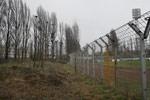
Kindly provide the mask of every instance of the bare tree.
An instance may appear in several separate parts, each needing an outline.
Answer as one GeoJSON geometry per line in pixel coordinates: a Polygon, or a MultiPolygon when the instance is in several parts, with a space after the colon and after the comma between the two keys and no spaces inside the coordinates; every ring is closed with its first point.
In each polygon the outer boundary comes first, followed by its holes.
{"type": "Polygon", "coordinates": [[[76,23],[72,26],[74,27],[72,29],[71,27],[66,25],[65,30],[66,35],[65,33],[66,40],[66,51],[68,58],[69,56],[69,54],[76,51],[80,49],[79,36],[79,29],[77,24],[76,23]]]}
{"type": "Polygon", "coordinates": [[[115,49],[116,49],[118,53],[119,44],[119,40],[114,29],[113,28],[110,32],[109,38],[110,36],[110,38],[108,42],[109,42],[109,47],[110,45],[109,50],[110,54],[113,55],[115,49]]]}
{"type": "Polygon", "coordinates": [[[37,59],[43,61],[44,58],[47,59],[49,54],[51,54],[51,58],[54,59],[54,57],[59,55],[60,53],[60,59],[62,56],[62,52],[63,46],[67,45],[66,46],[68,54],[77,50],[80,48],[79,37],[79,28],[76,22],[71,28],[70,26],[64,27],[64,23],[60,23],[59,29],[60,31],[58,36],[57,32],[57,18],[55,13],[51,13],[51,16],[48,15],[50,14],[46,12],[41,6],[37,8],[37,16],[35,16],[31,18],[30,11],[30,10],[25,3],[21,0],[1,0],[0,3],[0,46],[5,48],[4,49],[4,56],[6,60],[9,58],[9,54],[13,54],[10,56],[12,57],[16,60],[21,57],[22,59],[23,60],[29,57],[32,59],[34,58],[34,63],[37,59]],[[33,34],[31,34],[31,31],[34,31],[33,34]],[[65,39],[66,36],[66,43],[64,43],[65,39]],[[56,42],[56,37],[58,37],[57,40],[56,42]],[[56,53],[55,55],[55,51],[56,49],[56,53]]]}
{"type": "Polygon", "coordinates": [[[31,35],[30,32],[31,24],[30,15],[30,11],[31,10],[27,9],[26,21],[25,30],[25,48],[24,46],[25,50],[25,60],[27,57],[27,52],[28,48],[27,50],[28,45],[28,41],[31,35]]]}
{"type": "Polygon", "coordinates": [[[48,13],[47,18],[47,22],[48,20],[46,28],[45,41],[45,59],[47,59],[49,55],[49,50],[51,38],[50,35],[51,37],[51,29],[52,31],[51,23],[51,19],[48,13]]]}
{"type": "Polygon", "coordinates": [[[75,47],[74,50],[76,51],[80,49],[80,45],[79,41],[80,43],[79,34],[79,27],[77,23],[75,22],[73,26],[72,25],[73,35],[75,47]]]}
{"type": "Polygon", "coordinates": [[[34,32],[33,36],[34,40],[34,60],[33,58],[34,62],[34,65],[33,65],[35,68],[35,62],[37,59],[37,48],[38,50],[37,46],[38,38],[37,25],[38,21],[37,20],[37,16],[34,16],[32,20],[33,20],[33,26],[34,30],[33,28],[34,32]]]}
{"type": "Polygon", "coordinates": [[[13,25],[14,27],[14,32],[12,34],[12,41],[14,45],[14,57],[16,61],[17,57],[18,54],[17,54],[19,50],[18,51],[21,40],[21,37],[22,33],[21,35],[22,31],[21,33],[22,29],[22,25],[21,27],[22,19],[22,11],[21,11],[23,4],[22,0],[13,0],[13,7],[12,5],[13,12],[14,16],[13,14],[14,20],[13,19],[14,23],[13,25]]]}
{"type": "Polygon", "coordinates": [[[60,60],[62,57],[62,52],[63,44],[64,32],[65,28],[64,30],[64,24],[62,23],[60,23],[59,26],[60,33],[59,38],[60,42],[59,46],[59,50],[60,60]]]}
{"type": "Polygon", "coordinates": [[[40,6],[39,8],[38,6],[36,20],[34,20],[34,23],[37,23],[33,25],[35,26],[35,32],[34,37],[35,41],[34,45],[35,43],[35,51],[36,49],[38,50],[34,52],[36,53],[36,56],[38,56],[38,58],[41,62],[42,65],[44,57],[45,57],[46,60],[48,56],[48,55],[50,39],[51,29],[51,18],[50,18],[48,13],[42,8],[42,6],[40,6]]]}
{"type": "Polygon", "coordinates": [[[53,60],[54,58],[54,52],[55,44],[55,40],[57,33],[56,35],[57,31],[57,18],[55,13],[52,13],[51,16],[51,23],[52,27],[51,36],[51,45],[52,43],[51,50],[51,54],[53,60]]]}
{"type": "Polygon", "coordinates": [[[21,9],[22,15],[21,13],[22,21],[22,59],[26,58],[27,54],[27,48],[28,40],[30,36],[30,24],[31,26],[30,19],[30,11],[27,6],[25,3],[24,5],[21,1],[21,9]]]}
{"type": "Polygon", "coordinates": [[[70,53],[71,53],[71,49],[73,45],[72,46],[72,41],[73,39],[72,38],[73,34],[72,36],[73,33],[71,27],[70,27],[66,25],[65,29],[65,33],[66,43],[66,54],[68,58],[70,53]]]}
{"type": "Polygon", "coordinates": [[[32,60],[33,58],[33,41],[31,40],[29,44],[30,49],[29,52],[29,56],[32,60]]]}
{"type": "Polygon", "coordinates": [[[6,6],[5,11],[6,9],[5,23],[5,30],[3,34],[3,36],[5,44],[5,60],[9,60],[8,59],[10,48],[11,42],[12,36],[11,38],[12,28],[12,22],[14,19],[13,20],[14,17],[13,16],[12,3],[13,5],[12,0],[8,0],[6,6]]]}
{"type": "Polygon", "coordinates": [[[5,33],[6,29],[6,24],[7,24],[5,19],[7,15],[6,11],[7,12],[6,6],[7,8],[6,4],[7,6],[6,0],[1,0],[0,3],[0,50],[1,54],[0,52],[1,59],[4,55],[3,56],[4,52],[4,45],[1,43],[5,40],[4,39],[3,37],[6,32],[5,33]]]}

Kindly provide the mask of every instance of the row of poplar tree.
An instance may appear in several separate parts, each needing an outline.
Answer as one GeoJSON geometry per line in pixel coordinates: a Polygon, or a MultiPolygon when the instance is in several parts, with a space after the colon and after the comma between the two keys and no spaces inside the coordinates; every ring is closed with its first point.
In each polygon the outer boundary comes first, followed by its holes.
{"type": "Polygon", "coordinates": [[[6,61],[11,58],[16,60],[19,59],[26,59],[30,58],[36,60],[52,58],[52,59],[56,58],[60,58],[61,60],[64,55],[68,57],[70,53],[75,52],[75,51],[80,49],[79,36],[79,28],[77,23],[75,23],[71,26],[63,23],[63,22],[58,23],[56,15],[54,12],[50,14],[46,11],[40,5],[37,9],[37,15],[31,15],[30,10],[26,4],[26,3],[21,0],[0,0],[0,55],[1,59],[5,59],[6,61]]]}

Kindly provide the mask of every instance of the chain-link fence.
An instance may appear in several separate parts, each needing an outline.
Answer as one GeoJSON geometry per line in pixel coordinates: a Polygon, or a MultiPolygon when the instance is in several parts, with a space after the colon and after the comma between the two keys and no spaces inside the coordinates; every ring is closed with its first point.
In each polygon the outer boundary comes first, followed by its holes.
{"type": "Polygon", "coordinates": [[[146,12],[148,13],[143,14],[139,19],[130,21],[130,22],[114,30],[111,30],[111,32],[84,46],[81,50],[74,53],[70,54],[71,62],[72,66],[74,66],[79,70],[101,81],[105,81],[107,82],[109,86],[113,87],[129,96],[131,96],[137,98],[137,99],[150,100],[150,47],[150,38],[149,34],[150,28],[150,12],[146,12]]]}

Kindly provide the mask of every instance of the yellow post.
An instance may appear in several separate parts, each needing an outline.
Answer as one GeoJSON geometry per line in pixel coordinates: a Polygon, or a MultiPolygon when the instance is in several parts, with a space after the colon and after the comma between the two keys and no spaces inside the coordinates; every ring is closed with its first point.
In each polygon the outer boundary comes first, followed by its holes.
{"type": "Polygon", "coordinates": [[[110,86],[110,72],[109,59],[109,49],[107,45],[107,73],[108,83],[110,86]]]}

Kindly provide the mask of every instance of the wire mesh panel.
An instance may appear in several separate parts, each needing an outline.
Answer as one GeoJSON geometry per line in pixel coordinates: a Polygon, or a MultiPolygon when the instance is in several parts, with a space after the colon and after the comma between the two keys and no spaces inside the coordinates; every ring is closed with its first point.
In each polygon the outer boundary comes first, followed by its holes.
{"type": "Polygon", "coordinates": [[[86,73],[89,74],[89,50],[87,46],[86,49],[86,73]]]}
{"type": "Polygon", "coordinates": [[[101,80],[102,80],[102,67],[101,69],[102,65],[101,53],[101,49],[94,41],[93,43],[95,46],[95,56],[94,60],[95,64],[95,75],[96,79],[101,80]]]}
{"type": "Polygon", "coordinates": [[[86,66],[87,68],[86,63],[86,49],[84,49],[83,52],[83,72],[86,73],[86,66]]]}
{"type": "Polygon", "coordinates": [[[88,52],[89,50],[89,74],[91,77],[95,77],[93,71],[94,66],[95,66],[93,62],[93,54],[94,56],[92,45],[91,44],[87,47],[89,47],[88,52]]]}
{"type": "Polygon", "coordinates": [[[147,96],[148,100],[150,100],[150,36],[145,42],[146,46],[145,44],[146,50],[145,49],[146,53],[146,60],[147,74],[147,83],[148,91],[147,89],[148,98],[147,96]]]}
{"type": "Polygon", "coordinates": [[[81,71],[82,71],[82,56],[81,51],[78,51],[78,55],[77,60],[78,58],[77,62],[78,60],[77,65],[77,69],[81,71]]]}
{"type": "Polygon", "coordinates": [[[84,52],[83,50],[84,55],[83,60],[84,58],[84,73],[89,74],[89,60],[88,47],[84,48],[84,52]]]}
{"type": "Polygon", "coordinates": [[[94,77],[99,80],[103,80],[107,82],[109,86],[113,86],[114,87],[118,90],[123,92],[130,96],[135,97],[135,99],[142,99],[142,93],[144,98],[146,91],[147,93],[147,99],[150,100],[150,48],[150,36],[149,34],[147,38],[143,37],[146,27],[147,27],[150,15],[150,12],[146,12],[148,13],[143,14],[139,19],[130,21],[129,23],[125,24],[118,28],[114,30],[111,30],[110,33],[106,34],[106,35],[99,38],[93,42],[85,46],[83,51],[78,54],[78,64],[81,60],[81,64],[79,64],[79,68],[83,71],[89,73],[89,75],[94,77]],[[146,61],[146,72],[144,70],[145,64],[146,61]],[[146,52],[146,56],[145,58],[145,54],[146,52]],[[147,87],[146,85],[147,82],[147,87]]]}
{"type": "Polygon", "coordinates": [[[74,57],[74,53],[73,53],[69,55],[70,57],[70,63],[73,67],[74,65],[74,60],[75,62],[74,57]]]}
{"type": "Polygon", "coordinates": [[[79,69],[80,67],[80,52],[78,50],[76,58],[76,62],[77,70],[81,70],[79,69]]]}
{"type": "Polygon", "coordinates": [[[137,96],[139,97],[140,96],[142,92],[141,77],[141,69],[139,56],[140,52],[139,54],[140,47],[139,42],[139,37],[131,27],[127,24],[124,25],[116,30],[115,30],[118,40],[117,56],[118,57],[116,73],[117,73],[116,77],[117,81],[116,79],[117,88],[122,91],[122,92],[127,93],[131,96],[139,95],[137,96]],[[139,65],[138,66],[135,64],[139,63],[139,65]]]}
{"type": "Polygon", "coordinates": [[[84,53],[85,52],[81,51],[81,71],[84,72],[84,53]]]}

